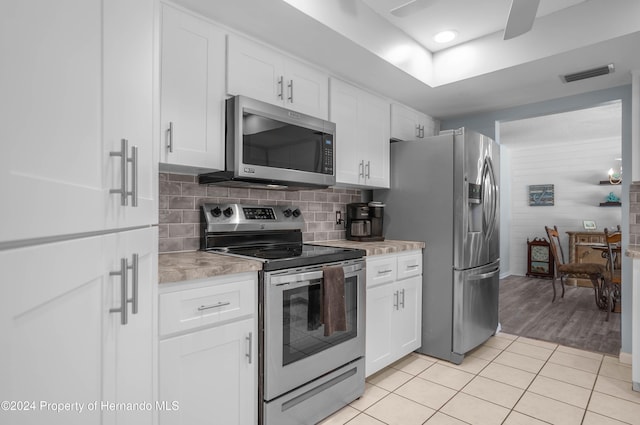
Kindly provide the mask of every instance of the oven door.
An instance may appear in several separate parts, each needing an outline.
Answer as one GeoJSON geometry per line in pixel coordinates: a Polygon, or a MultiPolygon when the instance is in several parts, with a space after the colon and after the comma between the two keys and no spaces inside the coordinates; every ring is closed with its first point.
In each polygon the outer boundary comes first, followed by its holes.
{"type": "Polygon", "coordinates": [[[365,272],[363,260],[354,260],[346,262],[327,264],[292,270],[270,272],[264,273],[264,286],[265,294],[263,316],[264,314],[264,400],[268,401],[309,382],[363,356],[365,347],[364,332],[364,308],[365,272]],[[324,336],[324,326],[319,321],[319,313],[322,307],[320,298],[323,282],[322,266],[343,265],[345,277],[345,294],[347,330],[335,332],[329,336],[324,336]]]}

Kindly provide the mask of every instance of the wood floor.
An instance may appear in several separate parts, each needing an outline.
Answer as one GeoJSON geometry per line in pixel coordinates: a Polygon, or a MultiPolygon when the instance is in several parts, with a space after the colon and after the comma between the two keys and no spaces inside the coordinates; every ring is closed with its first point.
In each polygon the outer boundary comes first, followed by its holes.
{"type": "Polygon", "coordinates": [[[516,276],[510,276],[500,280],[499,317],[503,332],[556,343],[571,347],[617,355],[620,349],[620,313],[611,313],[608,323],[606,320],[606,312],[598,310],[595,303],[593,288],[567,286],[564,298],[560,298],[561,290],[559,282],[555,282],[558,293],[556,301],[552,303],[553,292],[550,280],[516,276]]]}

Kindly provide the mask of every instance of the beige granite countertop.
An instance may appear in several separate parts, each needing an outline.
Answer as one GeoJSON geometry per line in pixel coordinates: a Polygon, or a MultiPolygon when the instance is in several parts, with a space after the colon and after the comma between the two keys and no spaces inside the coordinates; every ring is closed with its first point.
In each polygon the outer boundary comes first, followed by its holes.
{"type": "Polygon", "coordinates": [[[158,276],[159,283],[164,283],[177,282],[210,277],[253,271],[258,271],[262,269],[262,262],[219,254],[201,251],[193,251],[189,252],[167,253],[159,254],[158,267],[159,265],[158,276]]]}
{"type": "MultiPolygon", "coordinates": [[[[158,277],[159,283],[170,283],[245,272],[262,270],[262,262],[219,254],[201,251],[191,251],[189,252],[167,253],[159,254],[158,267],[158,277]]],[[[364,250],[368,256],[394,253],[405,251],[423,249],[425,246],[424,242],[389,240],[378,242],[361,242],[345,240],[334,240],[330,241],[310,242],[311,244],[346,248],[355,248],[364,250]]]]}
{"type": "Polygon", "coordinates": [[[425,242],[392,240],[388,240],[377,242],[362,242],[346,240],[332,240],[328,241],[309,242],[310,244],[346,248],[353,248],[365,250],[367,256],[396,253],[404,251],[417,250],[425,248],[425,242]]]}
{"type": "Polygon", "coordinates": [[[628,245],[628,246],[625,252],[626,256],[636,259],[640,259],[640,245],[628,245]]]}

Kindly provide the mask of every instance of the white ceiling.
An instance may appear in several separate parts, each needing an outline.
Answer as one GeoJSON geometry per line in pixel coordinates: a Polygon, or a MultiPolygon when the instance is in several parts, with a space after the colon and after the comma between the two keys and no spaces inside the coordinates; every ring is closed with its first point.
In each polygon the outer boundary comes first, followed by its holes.
{"type": "MultiPolygon", "coordinates": [[[[400,18],[390,14],[391,10],[407,3],[411,0],[361,0],[367,5],[385,19],[424,46],[430,51],[434,52],[489,35],[504,30],[511,4],[511,0],[484,0],[480,1],[458,0],[433,0],[423,9],[406,17],[400,18]],[[433,36],[437,33],[446,30],[455,30],[459,36],[451,42],[440,44],[433,41],[433,36]]],[[[542,17],[574,5],[584,2],[586,0],[541,0],[536,17],[542,17]]]]}
{"type": "Polygon", "coordinates": [[[500,109],[629,84],[632,70],[640,70],[640,0],[542,0],[532,31],[506,42],[501,38],[510,0],[437,0],[434,5],[409,18],[394,18],[387,11],[406,0],[237,0],[223,2],[206,0],[174,0],[186,7],[326,69],[332,73],[441,119],[500,109]],[[560,75],[605,65],[615,63],[615,73],[567,84],[561,82],[560,75]],[[461,43],[439,50],[428,43],[431,34],[445,26],[459,31],[461,43]]]}

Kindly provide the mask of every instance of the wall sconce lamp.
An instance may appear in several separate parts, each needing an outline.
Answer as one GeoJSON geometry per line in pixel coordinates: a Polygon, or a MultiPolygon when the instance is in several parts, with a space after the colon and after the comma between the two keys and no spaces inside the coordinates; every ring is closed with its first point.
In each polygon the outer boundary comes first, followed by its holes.
{"type": "MultiPolygon", "coordinates": [[[[610,184],[620,184],[622,181],[622,167],[621,165],[617,167],[617,170],[613,168],[610,168],[608,172],[608,176],[610,184]]],[[[617,161],[621,161],[621,158],[616,158],[617,161]]]]}

